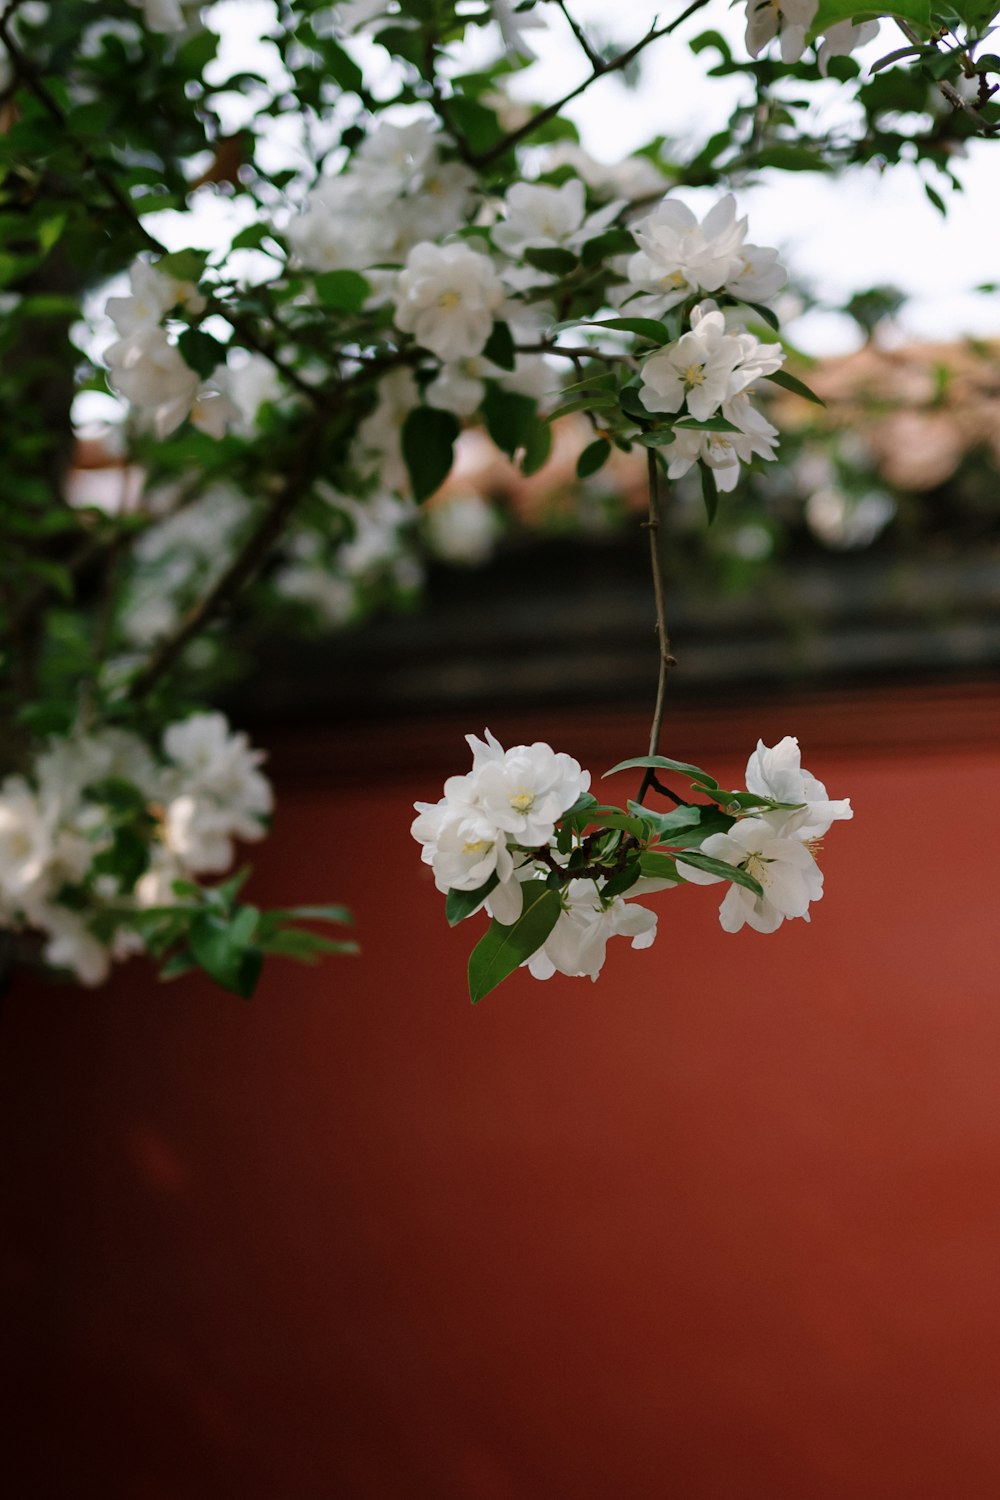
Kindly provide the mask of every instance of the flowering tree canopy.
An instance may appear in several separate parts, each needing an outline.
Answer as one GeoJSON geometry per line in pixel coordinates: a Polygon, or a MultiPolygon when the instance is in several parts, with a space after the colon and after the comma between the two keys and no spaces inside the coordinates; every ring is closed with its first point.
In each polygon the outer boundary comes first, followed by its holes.
{"type": "Polygon", "coordinates": [[[0,384],[9,483],[0,514],[0,601],[4,779],[0,785],[0,919],[7,954],[99,983],[114,959],[145,951],[170,975],[198,965],[225,986],[248,995],[269,952],[308,960],[353,946],[298,923],[350,920],[339,905],[266,913],[239,902],[240,875],[225,880],[237,842],[261,838],[273,808],[259,753],[210,706],[213,690],[248,666],[223,623],[326,629],[353,617],[360,596],[405,596],[419,578],[419,544],[471,558],[489,534],[490,517],[432,504],[451,473],[463,431],[479,427],[528,475],[544,469],[558,417],[583,412],[593,431],[576,467],[586,481],[619,450],[645,455],[660,672],[648,753],[631,761],[641,785],[626,809],[602,804],[576,760],[543,744],[510,748],[471,737],[473,770],[448,781],[441,802],[420,805],[413,830],[455,922],[485,906],[492,920],[469,969],[474,1000],[523,962],[534,975],[597,975],[612,934],[651,944],[657,917],[633,898],[680,883],[727,883],[721,926],[771,932],[822,894],[812,841],[851,810],[801,768],[795,739],[755,750],[741,792],[659,752],[669,649],[658,526],[674,482],[697,474],[710,523],[723,497],[736,507],[746,474],[777,461],[780,433],[766,412],[769,387],[811,394],[787,367],[781,303],[788,276],[775,248],[755,244],[739,192],[760,173],[911,163],[940,209],[966,141],[1000,131],[991,0],[956,0],[942,12],[925,0],[747,0],[742,40],[725,35],[722,0],[678,4],[639,34],[610,39],[585,30],[570,0],[275,0],[252,8],[259,35],[252,68],[232,68],[233,7],[186,0],[8,0],[0,12],[0,272],[5,356],[0,384]],[[581,147],[570,106],[605,77],[661,67],[656,44],[670,38],[713,63],[708,75],[740,80],[740,100],[723,129],[684,144],[657,136],[623,162],[598,162],[581,147]],[[530,65],[542,28],[559,29],[574,58],[562,97],[533,98],[530,65]],[[835,90],[844,106],[826,130],[811,103],[835,90]],[[852,54],[879,35],[885,51],[864,69],[852,54]],[[700,800],[686,801],[665,778],[687,778],[700,800]]]}

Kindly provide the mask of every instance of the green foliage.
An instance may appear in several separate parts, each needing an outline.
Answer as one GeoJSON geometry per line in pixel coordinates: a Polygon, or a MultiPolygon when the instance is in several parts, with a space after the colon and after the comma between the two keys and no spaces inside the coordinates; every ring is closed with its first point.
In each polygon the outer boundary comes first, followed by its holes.
{"type": "Polygon", "coordinates": [[[469,960],[468,979],[471,1002],[476,1004],[541,947],[553,929],[561,911],[559,893],[541,881],[527,881],[522,886],[523,906],[521,915],[513,925],[506,926],[494,920],[486,934],[474,948],[469,960]]]}
{"type": "Polygon", "coordinates": [[[402,449],[415,499],[419,502],[428,498],[438,490],[448,476],[452,466],[454,444],[459,432],[459,423],[452,413],[429,407],[417,407],[408,414],[402,431],[402,449]]]}

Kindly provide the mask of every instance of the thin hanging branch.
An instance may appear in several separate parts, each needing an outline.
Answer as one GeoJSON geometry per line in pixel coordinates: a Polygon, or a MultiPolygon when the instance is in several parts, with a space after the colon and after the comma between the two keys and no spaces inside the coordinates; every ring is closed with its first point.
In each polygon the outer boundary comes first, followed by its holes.
{"type": "MultiPolygon", "coordinates": [[[[656,629],[659,653],[657,691],[649,741],[648,756],[658,755],[665,704],[666,683],[669,671],[676,663],[671,651],[666,619],[665,589],[659,540],[659,530],[661,518],[658,459],[655,449],[649,448],[647,452],[648,495],[649,513],[645,526],[648,531],[656,617],[656,629]]],[[[659,787],[653,768],[647,768],[636,800],[641,804],[646,794],[654,785],[659,787]]]]}

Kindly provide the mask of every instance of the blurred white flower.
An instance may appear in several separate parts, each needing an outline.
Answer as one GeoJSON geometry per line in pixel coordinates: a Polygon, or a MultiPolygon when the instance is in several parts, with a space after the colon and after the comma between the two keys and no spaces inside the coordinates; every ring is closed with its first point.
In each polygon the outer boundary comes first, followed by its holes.
{"type": "Polygon", "coordinates": [[[443,246],[422,242],[411,250],[397,284],[395,322],[400,329],[413,334],[417,342],[446,361],[479,354],[491,334],[494,319],[504,300],[504,290],[491,260],[462,242],[443,246]]]}

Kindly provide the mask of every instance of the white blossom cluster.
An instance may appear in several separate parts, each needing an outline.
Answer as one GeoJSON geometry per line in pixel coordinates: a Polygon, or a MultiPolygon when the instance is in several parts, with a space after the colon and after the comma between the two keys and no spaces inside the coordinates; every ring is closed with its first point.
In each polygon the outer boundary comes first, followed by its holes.
{"type": "Polygon", "coordinates": [[[686,205],[669,198],[632,230],[639,248],[628,264],[629,285],[640,288],[641,296],[629,298],[625,310],[658,317],[681,304],[689,306],[689,328],[674,342],[650,355],[642,364],[640,398],[648,413],[683,414],[700,423],[723,419],[718,430],[676,428],[672,440],[661,449],[670,478],[678,478],[700,461],[714,471],[719,490],[732,490],[738,481],[740,463],[749,463],[754,455],[772,461],[778,432],[750,402],[754,381],[778,371],[785,357],[780,344],[763,344],[709,298],[690,305],[691,298],[710,292],[749,304],[768,302],[785,284],[786,275],[775,250],[746,243],[747,220],[737,217],[735,198],[728,194],[700,221],[686,205]]]}
{"type": "MultiPolygon", "coordinates": [[[[522,883],[548,871],[550,861],[563,862],[554,845],[556,824],[589,788],[590,776],[575,759],[541,742],[505,750],[487,729],[485,742],[472,735],[466,737],[474,756],[470,774],[448,778],[443,797],[437,804],[419,803],[411,831],[422,847],[422,861],[431,866],[438,890],[476,891],[495,875],[497,880],[484,904],[491,917],[506,925],[516,922],[522,911],[522,883]],[[545,851],[546,863],[540,865],[534,854],[545,851]]],[[[633,948],[649,947],[655,937],[656,915],[619,897],[604,898],[597,881],[571,879],[561,890],[562,911],[544,944],[526,962],[533,976],[543,980],[557,972],[596,979],[604,963],[608,939],[617,934],[631,936],[633,948]]],[[[634,894],[662,887],[663,882],[641,882],[634,894]]]]}
{"type": "Polygon", "coordinates": [[[192,283],[178,280],[141,259],[130,268],[130,295],[110,298],[105,309],[121,336],[103,352],[113,389],[133,405],[158,438],[165,438],[188,417],[194,426],[216,438],[221,437],[228,423],[239,414],[224,389],[225,370],[221,369],[208,381],[204,381],[187,363],[162,323],[177,308],[196,315],[204,311],[206,302],[192,283]]]}
{"type": "MultiPolygon", "coordinates": [[[[596,979],[604,963],[608,940],[616,934],[631,937],[633,948],[649,948],[656,935],[657,915],[632,899],[687,882],[708,885],[725,877],[686,862],[682,851],[676,854],[677,879],[639,877],[624,894],[606,892],[613,872],[590,871],[576,876],[567,867],[569,842],[558,838],[557,825],[589,790],[590,776],[577,761],[541,742],[505,750],[487,729],[485,741],[468,735],[474,762],[470,773],[449,778],[438,803],[418,803],[411,831],[440,891],[482,893],[481,906],[502,927],[514,927],[522,913],[522,887],[526,881],[556,880],[560,909],[552,930],[522,964],[535,978],[546,979],[556,973],[596,979]]],[[[734,881],[720,908],[721,927],[732,933],[747,925],[763,933],[774,932],[786,918],[809,918],[809,905],[823,895],[823,878],[815,857],[816,843],[835,821],[853,817],[849,800],[830,801],[823,784],[801,766],[798,740],[787,736],[772,748],[760,742],[747,763],[746,782],[750,812],[736,817],[728,831],[705,836],[697,852],[738,868],[760,884],[762,895],[734,881]],[[760,810],[768,801],[795,805],[778,810],[760,810]]],[[[595,807],[592,820],[599,826],[603,809],[595,807]]]]}
{"type": "MultiPolygon", "coordinates": [[[[809,32],[814,24],[819,6],[817,0],[746,0],[746,45],[751,56],[756,58],[776,36],[779,40],[782,62],[793,63],[801,59],[809,32]]],[[[818,53],[821,69],[825,72],[828,61],[832,56],[846,55],[873,39],[879,33],[879,21],[855,23],[847,19],[827,28],[818,53]]]]}
{"type": "MultiPolygon", "coordinates": [[[[739,931],[745,924],[762,933],[775,932],[787,917],[809,919],[809,904],[823,896],[823,876],[815,857],[815,847],[834,822],[854,817],[849,799],[829,801],[825,786],[801,766],[798,739],[786,736],[775,747],[766,747],[760,740],[746,767],[746,791],[780,802],[801,804],[795,811],[766,811],[739,819],[729,832],[709,835],[699,848],[702,853],[743,869],[761,884],[764,894],[759,896],[746,887],[732,884],[720,908],[720,923],[727,932],[739,931]]],[[[723,878],[695,868],[678,858],[678,871],[691,883],[712,884],[723,878]]]]}
{"type": "Polygon", "coordinates": [[[167,726],[157,755],[133,732],[109,727],[52,741],[36,759],[30,775],[10,775],[0,783],[0,925],[12,931],[28,930],[44,935],[44,960],[54,968],[70,970],[85,985],[105,980],[112,960],[142,950],[142,938],[128,927],[131,913],[175,904],[174,882],[226,871],[233,858],[233,842],[261,839],[273,802],[271,786],[259,768],[264,754],[250,748],[245,734],[232,732],[221,713],[198,713],[167,726]],[[144,870],[132,881],[114,872],[113,847],[122,786],[129,789],[140,816],[130,822],[130,837],[145,839],[144,870]],[[101,937],[91,929],[94,917],[103,917],[101,937]]]}

